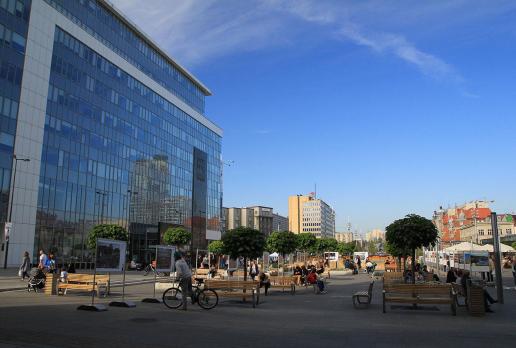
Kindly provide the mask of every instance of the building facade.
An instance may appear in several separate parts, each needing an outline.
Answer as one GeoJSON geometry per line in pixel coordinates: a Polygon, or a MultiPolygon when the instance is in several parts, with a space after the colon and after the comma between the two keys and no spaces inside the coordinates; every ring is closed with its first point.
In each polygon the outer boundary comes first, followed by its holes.
{"type": "Polygon", "coordinates": [[[335,233],[335,212],[327,203],[320,199],[316,198],[312,195],[305,196],[301,195],[289,196],[289,221],[290,231],[296,233],[312,233],[318,238],[325,237],[329,237],[333,238],[335,233]]]}
{"type": "Polygon", "coordinates": [[[349,243],[353,242],[354,241],[353,234],[352,232],[336,232],[335,234],[335,238],[338,242],[349,243]]]}
{"type": "MultiPolygon", "coordinates": [[[[493,232],[491,222],[491,216],[481,220],[477,220],[470,224],[465,225],[461,227],[460,232],[462,241],[470,241],[479,244],[484,244],[493,239],[493,232]]],[[[502,214],[497,216],[498,235],[502,240],[507,238],[516,234],[513,215],[509,214],[502,214]]]]}
{"type": "Polygon", "coordinates": [[[0,78],[0,96],[2,114],[0,120],[0,222],[11,220],[13,227],[9,243],[8,265],[19,264],[20,255],[27,249],[34,257],[40,248],[55,251],[60,259],[91,263],[91,253],[85,246],[86,235],[98,223],[112,223],[122,225],[129,230],[131,256],[145,258],[149,249],[149,240],[160,242],[159,226],[163,224],[184,225],[193,232],[193,248],[206,248],[207,230],[220,230],[221,189],[221,129],[206,118],[204,113],[205,97],[212,93],[183,67],[173,60],[148,37],[106,0],[1,0],[0,5],[0,59],[7,68],[7,76],[0,78]],[[12,206],[12,218],[6,215],[12,206]]]}
{"type": "Polygon", "coordinates": [[[289,221],[288,217],[285,217],[275,213],[273,213],[272,228],[273,231],[288,231],[289,229],[289,221]]]}
{"type": "Polygon", "coordinates": [[[443,209],[441,208],[433,213],[433,221],[438,230],[441,241],[446,244],[462,241],[464,240],[461,236],[461,227],[469,225],[474,225],[476,221],[482,220],[490,216],[491,212],[488,201],[476,200],[453,208],[443,209]]]}
{"type": "Polygon", "coordinates": [[[257,206],[252,207],[236,208],[235,207],[229,208],[223,208],[225,215],[223,219],[225,221],[226,231],[240,227],[246,227],[258,230],[268,237],[273,230],[273,209],[269,207],[257,206]]]}
{"type": "Polygon", "coordinates": [[[366,232],[366,234],[365,238],[367,242],[371,242],[385,240],[385,232],[381,230],[377,229],[373,229],[372,231],[366,232]]]}

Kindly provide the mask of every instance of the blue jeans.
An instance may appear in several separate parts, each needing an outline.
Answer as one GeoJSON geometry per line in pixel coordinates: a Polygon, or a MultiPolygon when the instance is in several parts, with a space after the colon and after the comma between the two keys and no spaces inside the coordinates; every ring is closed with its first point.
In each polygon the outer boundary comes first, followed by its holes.
{"type": "Polygon", "coordinates": [[[319,288],[319,289],[321,292],[324,291],[324,282],[320,280],[317,280],[317,284],[319,288]]]}

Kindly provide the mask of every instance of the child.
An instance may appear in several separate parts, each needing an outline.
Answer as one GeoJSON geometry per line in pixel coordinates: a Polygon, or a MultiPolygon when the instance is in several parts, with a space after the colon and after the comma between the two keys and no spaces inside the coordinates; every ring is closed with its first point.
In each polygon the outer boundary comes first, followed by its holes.
{"type": "Polygon", "coordinates": [[[62,267],[60,270],[60,277],[59,281],[65,283],[67,282],[68,274],[67,270],[65,269],[67,268],[62,267]]]}

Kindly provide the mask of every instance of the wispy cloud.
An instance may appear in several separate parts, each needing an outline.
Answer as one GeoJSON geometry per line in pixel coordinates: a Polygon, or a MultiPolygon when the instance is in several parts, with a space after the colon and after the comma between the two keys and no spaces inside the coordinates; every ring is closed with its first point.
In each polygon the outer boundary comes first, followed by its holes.
{"type": "Polygon", "coordinates": [[[414,40],[414,33],[423,31],[437,22],[442,27],[454,25],[458,22],[474,21],[483,16],[490,16],[513,10],[516,4],[507,0],[495,0],[472,6],[466,0],[453,0],[442,2],[425,2],[416,4],[404,0],[387,4],[370,1],[316,0],[227,0],[223,1],[209,0],[154,0],[151,5],[143,5],[141,0],[111,0],[181,62],[187,66],[197,65],[234,53],[256,50],[277,45],[292,44],[307,39],[305,34],[317,31],[318,39],[327,40],[336,39],[345,40],[369,49],[377,54],[394,56],[413,66],[426,76],[462,86],[465,80],[454,66],[438,55],[421,48],[414,40]],[[412,33],[412,41],[408,37],[408,33],[412,33]]]}

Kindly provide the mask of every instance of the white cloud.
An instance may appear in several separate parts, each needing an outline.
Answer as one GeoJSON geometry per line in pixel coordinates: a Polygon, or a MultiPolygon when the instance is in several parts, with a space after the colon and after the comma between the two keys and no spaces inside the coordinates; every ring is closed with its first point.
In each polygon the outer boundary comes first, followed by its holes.
{"type": "Polygon", "coordinates": [[[187,66],[202,64],[222,56],[274,46],[300,42],[306,39],[306,33],[317,32],[318,39],[327,40],[337,37],[368,48],[377,53],[394,55],[416,68],[424,74],[436,79],[462,85],[464,80],[454,67],[441,58],[418,47],[408,39],[406,34],[424,31],[437,22],[442,29],[463,22],[475,21],[484,16],[492,16],[512,10],[516,4],[506,0],[496,0],[480,3],[473,7],[465,0],[453,0],[442,2],[426,2],[415,4],[409,0],[386,4],[371,1],[311,0],[227,0],[223,1],[209,0],[156,0],[142,4],[142,0],[111,0],[118,6],[174,57],[187,66]]]}

